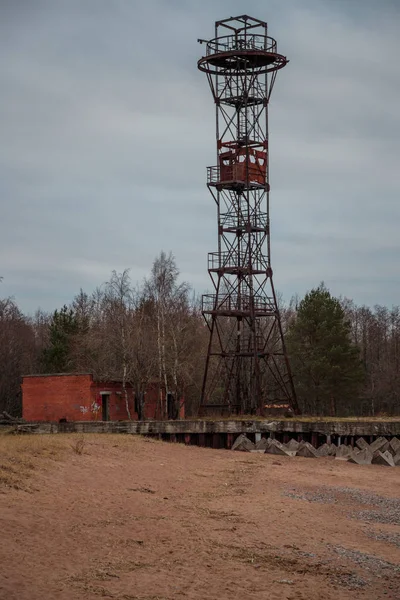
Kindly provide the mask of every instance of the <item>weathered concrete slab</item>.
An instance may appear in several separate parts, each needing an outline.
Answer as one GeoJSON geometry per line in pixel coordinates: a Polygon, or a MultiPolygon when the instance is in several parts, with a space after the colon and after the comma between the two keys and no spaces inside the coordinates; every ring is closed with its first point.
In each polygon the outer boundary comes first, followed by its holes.
{"type": "Polygon", "coordinates": [[[376,464],[378,465],[394,467],[395,465],[393,458],[393,456],[387,451],[383,452],[383,453],[378,450],[373,454],[372,460],[372,464],[376,464]]]}
{"type": "Polygon", "coordinates": [[[330,455],[332,456],[336,456],[337,446],[334,444],[330,444],[330,455]]]}
{"type": "Polygon", "coordinates": [[[145,421],[105,422],[95,421],[64,423],[41,423],[38,431],[45,433],[69,432],[90,433],[124,433],[148,435],[171,434],[201,434],[224,433],[229,434],[256,433],[320,434],[330,436],[384,436],[388,438],[400,435],[400,418],[395,421],[325,421],[267,420],[220,420],[199,419],[176,421],[145,421]]]}
{"type": "Polygon", "coordinates": [[[393,461],[396,466],[400,466],[400,451],[393,457],[393,461]]]}
{"type": "Polygon", "coordinates": [[[362,449],[364,450],[354,451],[349,455],[348,462],[360,465],[367,465],[371,464],[373,456],[369,449],[367,448],[362,449]]]}
{"type": "Polygon", "coordinates": [[[288,443],[284,444],[286,448],[290,451],[297,451],[299,447],[300,443],[296,440],[292,438],[288,443]]]}
{"type": "Polygon", "coordinates": [[[254,443],[250,440],[249,440],[245,434],[240,434],[232,446],[232,450],[249,452],[255,449],[255,447],[254,443]]]}
{"type": "Polygon", "coordinates": [[[390,444],[389,440],[386,440],[386,443],[382,445],[379,449],[382,453],[387,452],[385,451],[390,451],[390,444]]]}
{"type": "Polygon", "coordinates": [[[42,434],[57,433],[57,428],[56,424],[50,423],[27,423],[19,425],[15,425],[13,429],[9,433],[20,434],[42,434]]]}
{"type": "Polygon", "coordinates": [[[274,439],[272,439],[266,449],[266,453],[278,455],[291,456],[295,456],[295,452],[293,451],[288,450],[283,444],[278,441],[274,439]]]}
{"type": "Polygon", "coordinates": [[[335,457],[335,459],[340,460],[348,460],[351,455],[353,450],[352,450],[351,446],[347,446],[343,444],[341,444],[341,445],[337,447],[335,457]]]}
{"type": "Polygon", "coordinates": [[[395,455],[400,452],[400,440],[396,437],[394,437],[390,440],[389,445],[390,446],[389,451],[393,454],[395,455]]]}
{"type": "Polygon", "coordinates": [[[309,458],[318,458],[318,453],[316,449],[310,443],[306,442],[301,442],[295,456],[299,456],[309,458]]]}
{"type": "Polygon", "coordinates": [[[356,445],[360,450],[369,449],[369,445],[367,441],[363,438],[360,438],[355,441],[356,445]]]}
{"type": "Polygon", "coordinates": [[[385,446],[387,445],[387,439],[384,437],[378,437],[377,439],[373,441],[370,445],[370,449],[372,453],[374,453],[379,450],[381,450],[385,446]]]}
{"type": "Polygon", "coordinates": [[[322,457],[331,456],[331,450],[332,446],[326,443],[317,448],[317,452],[318,456],[322,457]]]}
{"type": "Polygon", "coordinates": [[[270,442],[270,440],[266,438],[261,438],[255,445],[255,450],[262,451],[266,452],[265,451],[267,448],[270,442]]]}

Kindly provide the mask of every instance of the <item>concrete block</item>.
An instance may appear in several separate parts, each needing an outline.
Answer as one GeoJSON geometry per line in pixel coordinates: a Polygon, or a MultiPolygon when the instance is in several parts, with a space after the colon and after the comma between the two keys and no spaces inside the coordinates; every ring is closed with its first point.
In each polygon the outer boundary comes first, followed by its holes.
{"type": "Polygon", "coordinates": [[[393,437],[390,441],[389,444],[390,448],[389,449],[393,455],[397,455],[400,451],[400,441],[397,437],[393,437]]]}
{"type": "Polygon", "coordinates": [[[379,448],[380,452],[385,453],[383,452],[389,451],[390,453],[390,444],[388,440],[387,439],[385,444],[384,444],[379,448]]]}
{"type": "Polygon", "coordinates": [[[400,466],[400,450],[393,458],[393,459],[395,466],[400,466]]]}
{"type": "Polygon", "coordinates": [[[266,452],[265,451],[269,445],[270,444],[270,440],[266,438],[261,438],[255,445],[255,450],[262,451],[266,452]]]}
{"type": "Polygon", "coordinates": [[[330,456],[334,456],[336,455],[337,447],[335,444],[328,444],[330,448],[329,454],[330,456]]]}
{"type": "Polygon", "coordinates": [[[286,448],[283,444],[278,441],[274,439],[272,439],[266,450],[266,453],[277,455],[291,456],[295,456],[295,451],[291,451],[286,448]]]}
{"type": "Polygon", "coordinates": [[[356,464],[361,465],[371,464],[373,456],[369,449],[367,448],[362,449],[364,450],[357,451],[353,451],[348,459],[348,462],[356,464]]]}
{"type": "Polygon", "coordinates": [[[249,440],[245,434],[240,434],[232,446],[232,450],[249,452],[255,449],[255,447],[254,443],[250,440],[249,440]]]}
{"type": "Polygon", "coordinates": [[[311,444],[307,442],[302,442],[304,443],[300,444],[299,448],[296,453],[296,456],[299,456],[309,458],[316,458],[319,456],[316,449],[311,444]]]}
{"type": "Polygon", "coordinates": [[[370,447],[370,446],[367,441],[363,438],[362,437],[358,439],[355,441],[356,445],[360,450],[369,449],[370,447]]]}
{"type": "Polygon", "coordinates": [[[373,454],[372,460],[372,464],[376,464],[386,466],[394,467],[395,465],[392,455],[387,451],[383,452],[383,453],[378,450],[373,454]]]}
{"type": "Polygon", "coordinates": [[[318,448],[317,447],[317,452],[318,456],[323,457],[330,456],[331,450],[331,445],[325,443],[318,448]]]}
{"type": "Polygon", "coordinates": [[[300,443],[294,439],[291,439],[288,443],[284,444],[286,448],[290,451],[297,451],[299,447],[300,443]]]}
{"type": "Polygon", "coordinates": [[[342,444],[337,447],[336,452],[335,458],[339,460],[348,460],[353,451],[351,447],[352,446],[347,446],[343,444],[342,444]]]}
{"type": "Polygon", "coordinates": [[[370,449],[372,453],[374,453],[379,450],[381,450],[382,447],[386,445],[387,441],[387,439],[383,437],[379,437],[370,444],[370,449]]]}

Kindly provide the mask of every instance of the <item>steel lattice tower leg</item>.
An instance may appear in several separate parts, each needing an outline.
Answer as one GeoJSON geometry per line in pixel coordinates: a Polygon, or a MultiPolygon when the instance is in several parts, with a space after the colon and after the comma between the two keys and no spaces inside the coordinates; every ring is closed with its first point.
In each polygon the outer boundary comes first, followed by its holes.
{"type": "Polygon", "coordinates": [[[198,68],[207,74],[216,107],[217,165],[207,168],[207,185],[216,203],[218,223],[218,251],[208,254],[208,269],[214,288],[214,294],[203,295],[202,308],[210,333],[201,400],[202,411],[209,407],[230,413],[263,414],[265,406],[271,403],[289,404],[297,414],[298,408],[290,367],[285,346],[279,310],[273,282],[270,255],[268,107],[277,72],[288,63],[287,59],[277,52],[277,42],[267,34],[267,23],[245,15],[216,22],[214,39],[206,41],[206,54],[198,62],[198,68]]]}

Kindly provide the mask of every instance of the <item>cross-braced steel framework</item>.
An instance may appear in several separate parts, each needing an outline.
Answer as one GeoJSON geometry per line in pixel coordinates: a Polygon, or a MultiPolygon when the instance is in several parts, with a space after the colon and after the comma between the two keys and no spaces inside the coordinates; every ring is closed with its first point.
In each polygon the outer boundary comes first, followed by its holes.
{"type": "Polygon", "coordinates": [[[297,414],[298,409],[273,281],[270,254],[268,104],[278,71],[288,63],[287,59],[277,52],[277,42],[268,36],[267,23],[244,15],[215,23],[215,39],[200,42],[206,44],[206,54],[198,62],[198,68],[206,73],[216,106],[217,165],[207,168],[207,185],[216,203],[218,223],[218,250],[208,255],[208,269],[214,288],[214,293],[202,296],[202,310],[210,333],[200,408],[224,409],[228,413],[263,414],[266,404],[288,403],[297,414]]]}

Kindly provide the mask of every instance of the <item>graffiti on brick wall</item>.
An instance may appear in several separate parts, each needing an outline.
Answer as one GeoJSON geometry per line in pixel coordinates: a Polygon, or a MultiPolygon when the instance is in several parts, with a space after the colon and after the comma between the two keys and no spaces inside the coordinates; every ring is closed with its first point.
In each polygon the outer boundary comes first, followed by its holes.
{"type": "Polygon", "coordinates": [[[96,420],[97,419],[101,408],[101,406],[98,402],[94,401],[93,401],[90,406],[81,405],[79,408],[81,413],[84,414],[90,413],[94,415],[96,420]]]}

